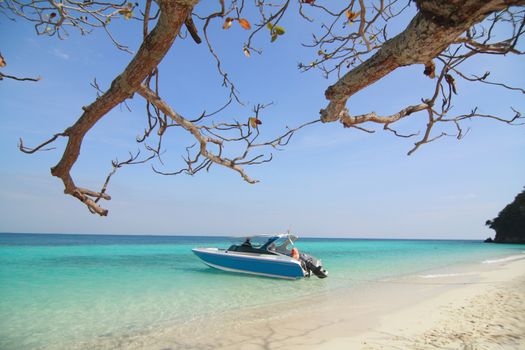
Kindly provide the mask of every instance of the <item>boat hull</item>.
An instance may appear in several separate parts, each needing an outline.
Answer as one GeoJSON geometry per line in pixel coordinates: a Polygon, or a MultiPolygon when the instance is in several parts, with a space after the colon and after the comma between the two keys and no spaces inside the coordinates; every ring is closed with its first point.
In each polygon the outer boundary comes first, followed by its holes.
{"type": "Polygon", "coordinates": [[[289,279],[296,279],[305,277],[305,273],[299,261],[286,256],[258,254],[250,254],[226,251],[215,248],[195,248],[191,250],[206,264],[211,267],[226,271],[232,272],[252,274],[262,276],[289,279]]]}

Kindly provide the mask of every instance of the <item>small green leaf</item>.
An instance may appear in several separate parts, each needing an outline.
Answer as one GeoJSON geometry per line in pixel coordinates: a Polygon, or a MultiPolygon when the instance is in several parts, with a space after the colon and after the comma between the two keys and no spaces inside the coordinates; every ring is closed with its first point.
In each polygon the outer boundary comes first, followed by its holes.
{"type": "Polygon", "coordinates": [[[284,28],[280,26],[275,26],[274,25],[273,30],[277,35],[283,35],[285,32],[284,28]]]}
{"type": "Polygon", "coordinates": [[[118,10],[118,13],[124,16],[125,19],[127,20],[131,19],[133,15],[133,11],[129,8],[122,8],[118,10]]]}

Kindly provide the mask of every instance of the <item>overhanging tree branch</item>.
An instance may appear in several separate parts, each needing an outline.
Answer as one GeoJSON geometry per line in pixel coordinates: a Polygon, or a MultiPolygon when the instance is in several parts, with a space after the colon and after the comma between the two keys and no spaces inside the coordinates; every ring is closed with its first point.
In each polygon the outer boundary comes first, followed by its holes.
{"type": "Polygon", "coordinates": [[[51,170],[52,175],[60,178],[63,182],[65,187],[64,192],[75,197],[85,204],[92,211],[102,216],[107,215],[107,210],[102,208],[89,196],[97,198],[101,197],[100,193],[84,190],[76,186],[70,174],[71,169],[79,157],[81,145],[85,134],[114,107],[136,92],[142,82],[161,61],[172,45],[178,34],[182,25],[192,10],[195,1],[183,0],[179,1],[159,0],[158,4],[161,11],[159,19],[154,29],[147,35],[137,53],[122,73],[114,79],[110,88],[89,106],[83,107],[84,112],[74,125],[66,129],[62,134],[68,137],[68,142],[61,159],[51,170]]]}
{"type": "Polygon", "coordinates": [[[439,1],[417,0],[420,11],[412,20],[406,29],[395,37],[385,42],[376,54],[346,74],[333,85],[326,90],[325,95],[329,102],[328,106],[320,111],[322,122],[335,122],[347,114],[345,107],[348,100],[352,95],[377,81],[399,67],[419,63],[424,63],[430,61],[451,44],[463,33],[476,23],[480,22],[490,14],[507,8],[512,5],[524,5],[525,1],[521,0],[497,0],[483,1],[475,0],[439,1]]]}
{"type": "Polygon", "coordinates": [[[193,9],[198,0],[147,0],[141,17],[134,14],[137,4],[113,1],[102,2],[54,1],[26,2],[11,0],[0,2],[0,13],[8,12],[33,22],[39,34],[63,37],[67,26],[77,27],[84,34],[97,27],[103,28],[119,49],[126,49],[113,38],[107,27],[112,18],[138,19],[142,21],[143,42],[133,59],[105,92],[94,81],[93,85],[97,90],[97,99],[86,107],[78,120],[70,127],[34,148],[27,147],[20,141],[20,150],[30,154],[43,149],[60,137],[67,137],[68,141],[61,159],[51,172],[63,181],[66,193],[79,199],[93,212],[103,216],[108,214],[97,202],[111,198],[106,192],[109,180],[121,166],[157,160],[164,166],[168,161],[162,140],[171,128],[190,134],[195,143],[186,148],[185,167],[177,171],[169,172],[152,169],[158,173],[168,175],[183,173],[193,175],[216,164],[232,169],[249,183],[258,182],[245,173],[244,166],[271,162],[272,155],[263,153],[264,146],[278,150],[287,144],[296,131],[313,124],[339,121],[346,127],[373,133],[369,125],[378,124],[398,137],[414,137],[421,132],[404,134],[391,126],[420,112],[426,112],[428,119],[423,135],[414,145],[409,154],[425,144],[446,136],[464,137],[461,121],[474,118],[492,119],[514,125],[524,120],[519,111],[514,110],[515,116],[509,119],[472,109],[470,113],[450,117],[453,101],[461,91],[455,80],[482,83],[524,93],[523,88],[486,80],[488,74],[481,76],[465,73],[459,65],[480,54],[499,56],[524,53],[517,43],[525,32],[525,10],[513,6],[525,5],[525,0],[351,0],[343,4],[332,2],[322,4],[312,0],[300,0],[299,15],[309,21],[315,20],[310,11],[319,11],[329,21],[321,23],[321,34],[314,33],[312,43],[303,45],[318,51],[312,64],[298,64],[301,71],[320,69],[324,75],[337,74],[338,80],[324,92],[329,104],[320,113],[320,117],[294,128],[287,128],[284,134],[268,141],[260,141],[260,113],[267,105],[257,104],[246,121],[224,121],[219,117],[234,100],[241,104],[239,93],[222,63],[219,53],[210,41],[209,30],[220,28],[227,29],[235,22],[247,31],[247,40],[238,47],[249,57],[251,52],[263,52],[253,46],[256,39],[266,32],[271,43],[284,35],[287,17],[294,5],[290,0],[259,0],[254,3],[252,11],[247,11],[248,3],[242,0],[215,0],[219,7],[206,15],[199,16],[193,9]],[[184,24],[195,42],[200,43],[199,29],[216,64],[223,85],[230,90],[224,103],[214,112],[197,114],[191,119],[180,116],[159,94],[159,64],[178,36],[184,24]],[[128,160],[111,162],[113,167],[99,192],[76,186],[70,174],[79,154],[85,134],[115,106],[124,102],[136,93],[145,98],[147,125],[136,140],[148,153],[139,158],[140,152],[130,153],[128,160]],[[381,115],[374,112],[353,116],[346,104],[352,96],[400,67],[414,64],[425,64],[425,74],[436,82],[429,98],[421,99],[421,103],[399,108],[397,113],[381,115]],[[391,39],[388,34],[390,23],[415,2],[419,10],[403,32],[391,39]],[[233,143],[236,155],[231,155],[227,143],[233,143]],[[452,130],[437,130],[448,122],[452,130]],[[149,33],[149,22],[157,21],[154,29],[149,33]],[[192,15],[202,21],[193,22],[192,15]]]}

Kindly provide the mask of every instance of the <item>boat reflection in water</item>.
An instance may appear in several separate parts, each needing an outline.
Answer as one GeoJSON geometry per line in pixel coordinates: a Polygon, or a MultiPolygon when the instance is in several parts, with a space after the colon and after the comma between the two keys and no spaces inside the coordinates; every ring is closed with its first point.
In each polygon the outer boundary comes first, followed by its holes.
{"type": "Polygon", "coordinates": [[[191,250],[206,264],[211,267],[226,271],[251,274],[263,276],[290,279],[296,279],[305,277],[309,277],[313,274],[320,278],[325,278],[328,274],[326,270],[322,267],[321,261],[305,253],[301,253],[293,246],[298,237],[291,234],[281,234],[277,235],[258,235],[244,238],[241,244],[234,244],[227,249],[211,248],[195,248],[191,250]]]}

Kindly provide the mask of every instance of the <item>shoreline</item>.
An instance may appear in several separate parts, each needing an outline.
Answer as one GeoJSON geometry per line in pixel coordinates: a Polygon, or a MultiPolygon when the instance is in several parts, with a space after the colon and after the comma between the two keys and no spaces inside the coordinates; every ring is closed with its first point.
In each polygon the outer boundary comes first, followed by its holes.
{"type": "Polygon", "coordinates": [[[313,297],[307,297],[292,301],[240,310],[232,310],[180,324],[147,330],[117,338],[99,339],[68,348],[83,349],[240,349],[244,350],[269,349],[434,349],[438,348],[455,349],[521,349],[525,343],[525,254],[490,261],[449,266],[426,271],[422,274],[415,274],[384,280],[367,282],[352,289],[329,290],[313,297]]]}
{"type": "Polygon", "coordinates": [[[251,325],[240,325],[233,332],[243,337],[242,341],[216,348],[225,349],[377,349],[522,349],[525,344],[525,255],[520,259],[502,259],[491,264],[471,264],[454,267],[458,274],[438,276],[427,282],[419,276],[408,276],[393,280],[372,282],[363,288],[339,294],[329,293],[330,300],[325,300],[309,309],[299,310],[278,318],[254,321],[251,325]],[[471,271],[474,266],[477,271],[471,271]]]}

